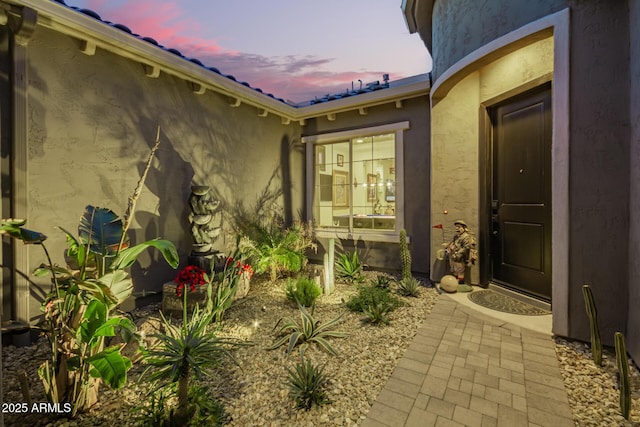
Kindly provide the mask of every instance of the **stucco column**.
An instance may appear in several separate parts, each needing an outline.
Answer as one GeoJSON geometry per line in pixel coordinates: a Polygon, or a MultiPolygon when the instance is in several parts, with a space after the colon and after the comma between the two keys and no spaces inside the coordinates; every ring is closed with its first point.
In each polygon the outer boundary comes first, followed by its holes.
{"type": "MultiPolygon", "coordinates": [[[[12,203],[11,210],[13,218],[27,218],[28,172],[28,51],[27,46],[37,23],[37,11],[26,7],[8,11],[8,24],[12,35],[10,43],[11,54],[12,116],[11,178],[12,188],[12,203]]],[[[14,319],[25,324],[29,324],[30,275],[29,252],[27,246],[19,242],[13,241],[13,291],[14,319]]],[[[30,340],[30,333],[15,336],[14,345],[27,345],[30,340]]]]}

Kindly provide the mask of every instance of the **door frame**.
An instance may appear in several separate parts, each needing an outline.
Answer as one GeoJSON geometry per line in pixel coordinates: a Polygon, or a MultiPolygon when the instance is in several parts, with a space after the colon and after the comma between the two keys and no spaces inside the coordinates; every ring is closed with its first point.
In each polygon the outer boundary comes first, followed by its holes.
{"type": "MultiPolygon", "coordinates": [[[[493,127],[489,111],[500,104],[512,98],[543,88],[548,85],[552,86],[552,79],[548,76],[544,76],[512,89],[495,97],[480,103],[479,114],[479,204],[479,216],[478,247],[480,255],[479,272],[480,286],[487,287],[491,282],[492,272],[491,247],[491,207],[492,197],[491,190],[493,186],[493,127]]],[[[551,210],[553,218],[553,197],[551,197],[551,210]]],[[[552,105],[553,106],[553,91],[551,87],[552,105]]],[[[553,258],[553,245],[551,241],[552,260],[553,258]]],[[[553,300],[553,283],[551,296],[553,300]]],[[[551,167],[552,178],[553,180],[553,168],[551,167]]],[[[553,119],[553,107],[552,108],[552,121],[553,119]]],[[[550,225],[553,226],[553,219],[550,225]]]]}

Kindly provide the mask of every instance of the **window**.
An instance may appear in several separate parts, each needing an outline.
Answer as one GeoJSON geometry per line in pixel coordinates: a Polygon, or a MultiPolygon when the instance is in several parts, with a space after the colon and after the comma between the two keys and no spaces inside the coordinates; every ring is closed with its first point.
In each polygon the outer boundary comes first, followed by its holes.
{"type": "Polygon", "coordinates": [[[307,187],[308,193],[307,206],[320,236],[339,236],[343,234],[357,235],[367,240],[392,241],[403,226],[402,209],[402,163],[402,131],[408,128],[408,122],[351,131],[326,134],[303,138],[303,142],[307,143],[307,160],[308,170],[313,172],[307,175],[307,187]]]}

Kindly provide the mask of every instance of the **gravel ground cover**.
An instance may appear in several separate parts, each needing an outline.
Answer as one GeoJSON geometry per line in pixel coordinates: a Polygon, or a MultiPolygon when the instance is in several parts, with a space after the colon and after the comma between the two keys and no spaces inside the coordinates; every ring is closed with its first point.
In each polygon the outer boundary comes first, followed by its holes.
{"type": "MultiPolygon", "coordinates": [[[[318,300],[314,317],[325,323],[344,312],[338,330],[350,332],[349,337],[330,340],[340,355],[333,356],[311,345],[305,354],[317,364],[326,364],[325,371],[328,377],[328,396],[333,403],[309,411],[297,410],[285,384],[287,367],[291,368],[300,360],[297,350],[288,357],[283,349],[267,350],[275,338],[274,327],[282,316],[299,320],[299,310],[284,295],[284,280],[274,283],[254,278],[249,295],[229,310],[219,332],[221,336],[238,338],[251,341],[253,345],[234,350],[241,367],[228,362],[216,369],[206,383],[224,405],[230,417],[229,426],[352,426],[360,424],[422,322],[427,321],[430,311],[439,296],[434,288],[423,287],[418,298],[400,297],[405,304],[390,314],[390,326],[373,326],[362,322],[363,315],[346,311],[344,304],[357,290],[352,284],[338,284],[335,292],[318,300]]],[[[627,421],[619,415],[619,396],[616,384],[615,354],[605,348],[603,367],[597,367],[592,363],[588,344],[556,338],[556,351],[577,426],[623,426],[640,425],[640,376],[635,366],[631,366],[633,396],[631,420],[627,421]]],[[[72,420],[40,413],[4,414],[5,426],[44,426],[135,426],[131,411],[148,400],[148,384],[139,380],[144,366],[138,361],[131,370],[128,385],[117,392],[102,387],[100,401],[90,412],[72,420]]],[[[47,356],[49,345],[42,339],[30,347],[19,347],[3,346],[3,380],[5,403],[20,403],[25,401],[21,388],[20,376],[25,375],[32,402],[45,402],[44,393],[36,369],[47,356]]],[[[134,312],[135,316],[147,334],[152,333],[157,322],[159,305],[152,305],[134,312]]]]}

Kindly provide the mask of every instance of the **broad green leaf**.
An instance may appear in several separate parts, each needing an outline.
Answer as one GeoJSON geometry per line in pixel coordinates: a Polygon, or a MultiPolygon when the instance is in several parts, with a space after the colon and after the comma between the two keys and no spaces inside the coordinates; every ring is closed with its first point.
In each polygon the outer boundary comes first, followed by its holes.
{"type": "Polygon", "coordinates": [[[149,241],[144,242],[129,248],[122,250],[114,262],[113,267],[115,269],[123,269],[132,266],[135,262],[140,253],[150,247],[154,247],[160,251],[167,262],[174,269],[178,267],[179,261],[179,256],[174,244],[167,240],[157,238],[149,241]]]}
{"type": "Polygon", "coordinates": [[[95,331],[106,322],[107,314],[107,308],[104,302],[94,299],[88,304],[84,314],[82,323],[80,324],[79,335],[83,343],[90,344],[95,336],[95,331]]]}
{"type": "Polygon", "coordinates": [[[122,220],[112,210],[88,205],[81,219],[78,230],[81,241],[85,245],[89,244],[89,250],[94,253],[103,256],[114,256],[118,251],[123,232],[123,227],[122,220]]]}
{"type": "Polygon", "coordinates": [[[117,332],[122,329],[126,330],[130,336],[134,333],[136,328],[134,323],[129,319],[125,317],[115,317],[108,320],[102,325],[95,330],[94,336],[116,336],[117,332]]]}
{"type": "Polygon", "coordinates": [[[105,286],[109,289],[109,292],[116,302],[116,305],[120,304],[126,300],[132,293],[133,289],[133,283],[127,272],[122,270],[117,270],[106,274],[97,279],[97,281],[105,286]]]}
{"type": "Polygon", "coordinates": [[[88,361],[93,368],[90,373],[94,377],[102,378],[107,385],[113,389],[119,389],[126,383],[127,371],[131,368],[132,364],[128,358],[119,353],[119,346],[113,346],[104,350],[89,358],[88,361]]]}

